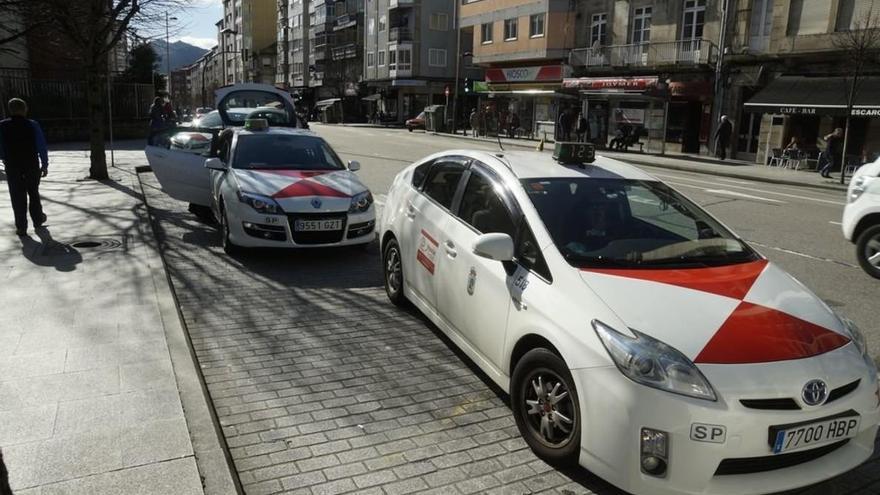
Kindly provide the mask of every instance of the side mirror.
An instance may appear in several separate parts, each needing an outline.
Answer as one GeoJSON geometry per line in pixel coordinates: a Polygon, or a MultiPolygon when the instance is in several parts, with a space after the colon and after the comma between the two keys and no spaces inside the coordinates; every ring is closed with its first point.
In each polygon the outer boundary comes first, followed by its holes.
{"type": "Polygon", "coordinates": [[[514,255],[514,244],[512,239],[508,234],[500,233],[491,233],[480,235],[475,241],[473,247],[473,253],[480,257],[503,262],[512,260],[514,255]]]}
{"type": "Polygon", "coordinates": [[[205,160],[205,168],[214,170],[223,171],[227,169],[226,165],[218,158],[209,158],[205,160]]]}
{"type": "Polygon", "coordinates": [[[348,162],[348,169],[353,172],[359,171],[361,167],[359,162],[354,160],[352,160],[348,162]]]}

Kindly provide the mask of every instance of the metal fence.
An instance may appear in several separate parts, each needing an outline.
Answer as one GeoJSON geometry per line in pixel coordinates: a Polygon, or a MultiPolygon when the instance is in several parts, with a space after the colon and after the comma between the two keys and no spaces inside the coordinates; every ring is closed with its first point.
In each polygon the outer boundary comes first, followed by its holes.
{"type": "MultiPolygon", "coordinates": [[[[46,80],[31,79],[26,77],[12,77],[0,74],[0,102],[4,102],[1,114],[5,114],[5,102],[14,97],[22,98],[28,103],[30,115],[42,122],[57,120],[87,120],[88,112],[85,81],[46,80]]],[[[112,103],[113,120],[138,120],[147,118],[149,107],[155,94],[153,85],[114,82],[109,96],[112,103]]],[[[107,102],[108,94],[102,94],[102,101],[107,102]]]]}

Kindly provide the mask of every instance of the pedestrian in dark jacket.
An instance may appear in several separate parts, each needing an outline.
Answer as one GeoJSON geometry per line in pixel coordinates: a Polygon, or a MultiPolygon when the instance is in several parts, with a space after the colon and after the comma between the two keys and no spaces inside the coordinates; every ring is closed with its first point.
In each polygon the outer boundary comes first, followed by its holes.
{"type": "Polygon", "coordinates": [[[715,152],[717,157],[722,160],[725,160],[727,155],[727,149],[730,143],[730,139],[733,129],[732,124],[726,115],[721,115],[720,122],[715,134],[715,152]]]}
{"type": "Polygon", "coordinates": [[[585,142],[589,141],[589,127],[587,121],[582,112],[579,112],[577,117],[575,130],[577,137],[577,141],[581,142],[585,142]]]}
{"type": "Polygon", "coordinates": [[[154,98],[153,103],[149,109],[149,119],[150,117],[149,130],[150,134],[148,138],[148,144],[154,144],[153,135],[165,128],[166,123],[164,107],[163,101],[161,97],[158,96],[154,98]]]}
{"type": "Polygon", "coordinates": [[[28,226],[27,215],[28,209],[35,228],[41,227],[48,220],[42,209],[38,188],[41,178],[48,174],[48,155],[46,141],[41,128],[37,122],[27,119],[27,104],[22,99],[14,98],[8,102],[9,118],[0,122],[0,158],[4,162],[9,192],[11,198],[17,235],[25,236],[28,226]]]}
{"type": "Polygon", "coordinates": [[[570,141],[571,137],[572,125],[572,119],[569,111],[566,107],[565,109],[561,110],[558,120],[558,126],[560,134],[557,139],[557,141],[570,141]]]}
{"type": "Polygon", "coordinates": [[[830,171],[838,168],[843,172],[843,141],[844,133],[842,128],[836,128],[833,132],[823,137],[827,144],[825,154],[825,163],[820,170],[820,176],[827,178],[831,178],[830,171]]]}

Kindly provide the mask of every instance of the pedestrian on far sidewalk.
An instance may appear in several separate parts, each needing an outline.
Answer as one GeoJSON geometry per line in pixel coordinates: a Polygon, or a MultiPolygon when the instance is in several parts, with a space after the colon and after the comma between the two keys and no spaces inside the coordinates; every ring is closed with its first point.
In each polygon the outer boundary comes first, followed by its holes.
{"type": "Polygon", "coordinates": [[[478,137],[479,127],[479,115],[476,108],[473,108],[470,114],[469,118],[469,122],[472,132],[473,137],[478,137]]]}
{"type": "Polygon", "coordinates": [[[717,157],[722,160],[725,160],[727,156],[727,149],[730,143],[730,139],[732,134],[733,128],[732,124],[726,115],[722,115],[720,119],[719,125],[715,133],[715,152],[717,157]]]}
{"type": "Polygon", "coordinates": [[[835,128],[833,132],[825,136],[824,139],[827,143],[825,155],[825,164],[819,171],[821,176],[827,178],[831,178],[830,171],[839,168],[843,174],[843,137],[844,133],[842,128],[835,128]]]}
{"type": "Polygon", "coordinates": [[[8,103],[9,118],[0,122],[0,157],[3,161],[14,214],[16,231],[18,236],[25,236],[28,226],[27,215],[28,209],[35,228],[43,226],[47,220],[42,208],[38,189],[41,177],[46,177],[48,172],[48,152],[45,138],[41,128],[37,122],[26,118],[28,109],[24,100],[13,98],[8,103]]]}
{"type": "Polygon", "coordinates": [[[589,127],[587,121],[582,112],[578,112],[576,121],[575,132],[577,136],[577,142],[585,142],[589,141],[589,127]]]}
{"type": "Polygon", "coordinates": [[[150,145],[154,144],[154,134],[165,128],[164,106],[162,98],[157,95],[154,99],[152,104],[149,109],[149,120],[150,118],[149,129],[148,144],[150,145]]]}

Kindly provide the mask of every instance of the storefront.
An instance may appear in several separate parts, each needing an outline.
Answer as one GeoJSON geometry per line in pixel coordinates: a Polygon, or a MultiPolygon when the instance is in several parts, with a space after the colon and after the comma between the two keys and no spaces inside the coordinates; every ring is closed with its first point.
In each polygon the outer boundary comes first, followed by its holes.
{"type": "Polygon", "coordinates": [[[372,119],[374,112],[381,112],[385,121],[389,121],[401,123],[408,119],[416,116],[429,105],[442,104],[446,103],[445,89],[452,83],[422,79],[393,79],[388,81],[382,81],[369,83],[374,93],[363,99],[369,106],[369,115],[372,119]]]}
{"type": "MultiPolygon", "coordinates": [[[[848,81],[845,77],[782,76],[777,78],[744,102],[742,119],[760,115],[760,131],[757,136],[756,161],[765,164],[774,150],[783,148],[794,139],[800,149],[805,151],[813,159],[827,146],[823,138],[837,128],[846,128],[848,81]]],[[[875,159],[880,152],[880,77],[866,77],[860,83],[851,113],[847,152],[847,163],[862,163],[875,159]]]]}
{"type": "Polygon", "coordinates": [[[711,107],[709,103],[711,92],[711,85],[704,80],[674,81],[660,81],[657,76],[615,78],[599,77],[570,78],[563,81],[563,88],[579,92],[581,99],[580,109],[585,115],[588,123],[589,139],[600,147],[604,147],[621,134],[638,138],[637,142],[642,143],[645,151],[659,152],[672,151],[686,153],[701,153],[709,140],[711,107]]]}
{"type": "Polygon", "coordinates": [[[500,126],[506,134],[516,122],[515,134],[520,137],[542,138],[549,141],[555,139],[555,126],[559,110],[577,104],[577,98],[569,94],[559,92],[564,78],[570,69],[563,65],[545,65],[540,66],[501,68],[488,68],[485,72],[485,83],[475,84],[474,90],[479,96],[479,110],[487,116],[487,132],[495,133],[500,126]]]}

